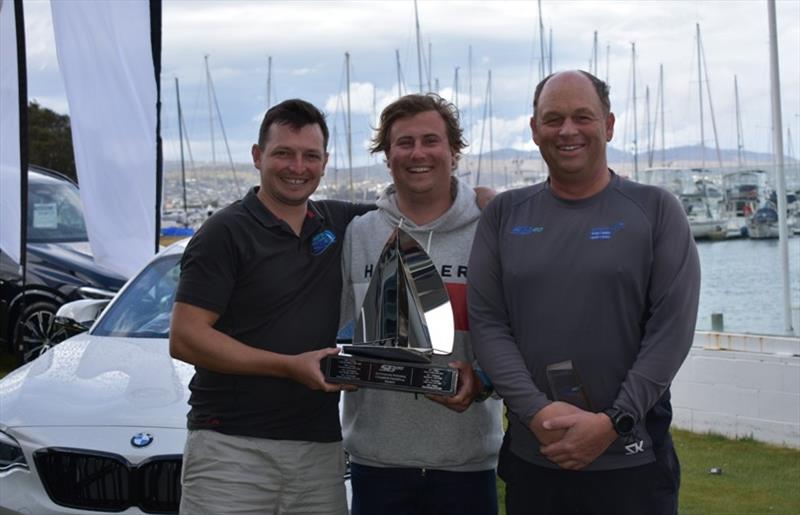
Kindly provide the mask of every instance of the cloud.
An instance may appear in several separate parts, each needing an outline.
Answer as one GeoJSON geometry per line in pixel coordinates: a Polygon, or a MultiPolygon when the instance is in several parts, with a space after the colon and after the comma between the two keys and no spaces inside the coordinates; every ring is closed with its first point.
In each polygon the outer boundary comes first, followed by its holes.
{"type": "MultiPolygon", "coordinates": [[[[302,97],[328,110],[332,122],[343,132],[344,52],[351,53],[351,112],[354,133],[364,140],[374,124],[373,99],[378,112],[397,96],[399,63],[404,92],[416,91],[419,82],[412,2],[283,1],[191,2],[168,1],[163,3],[162,64],[162,122],[175,114],[173,78],[179,77],[184,115],[193,138],[209,138],[206,78],[203,54],[210,54],[209,63],[229,138],[245,141],[255,132],[266,105],[267,55],[272,56],[272,102],[291,97],[302,97]]],[[[768,83],[767,16],[762,2],[728,0],[721,9],[718,1],[697,0],[689,5],[681,0],[611,2],[558,0],[541,3],[547,46],[552,29],[553,69],[588,68],[592,52],[594,31],[598,30],[598,74],[610,81],[612,107],[623,121],[632,104],[631,41],[637,42],[637,109],[644,125],[644,88],[650,86],[652,119],[658,85],[659,65],[663,65],[667,139],[676,144],[695,144],[699,139],[696,25],[699,21],[721,146],[736,147],[733,75],[737,74],[746,148],[768,150],[771,121],[768,83]]],[[[485,115],[487,70],[492,70],[492,115],[498,120],[516,120],[528,117],[534,88],[540,74],[538,7],[535,2],[429,1],[418,3],[423,45],[423,82],[438,80],[441,94],[455,102],[455,69],[459,69],[458,100],[463,122],[475,138],[485,115]]],[[[57,73],[47,2],[26,2],[30,97],[55,99],[64,92],[57,73]]],[[[784,124],[800,137],[800,83],[800,2],[777,2],[784,124]]],[[[503,122],[497,121],[496,136],[502,142],[503,122]]],[[[521,135],[517,144],[530,145],[521,135]]]]}

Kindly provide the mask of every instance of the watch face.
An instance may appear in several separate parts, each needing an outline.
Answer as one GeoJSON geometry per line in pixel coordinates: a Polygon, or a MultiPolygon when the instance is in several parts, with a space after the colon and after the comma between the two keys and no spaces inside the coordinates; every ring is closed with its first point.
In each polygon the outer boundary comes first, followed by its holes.
{"type": "Polygon", "coordinates": [[[635,424],[634,419],[632,415],[625,413],[623,413],[618,415],[615,421],[615,427],[618,433],[622,435],[626,435],[632,432],[635,424]]]}

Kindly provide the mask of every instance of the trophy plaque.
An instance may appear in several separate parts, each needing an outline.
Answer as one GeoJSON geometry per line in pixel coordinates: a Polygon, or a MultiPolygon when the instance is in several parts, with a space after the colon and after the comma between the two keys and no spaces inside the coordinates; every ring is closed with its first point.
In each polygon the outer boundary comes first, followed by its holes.
{"type": "Polygon", "coordinates": [[[393,231],[380,256],[362,304],[354,329],[353,343],[342,347],[342,354],[325,358],[321,363],[327,382],[351,384],[367,387],[450,396],[455,394],[457,388],[458,370],[450,367],[431,364],[433,355],[446,355],[452,352],[454,341],[454,319],[448,293],[430,257],[413,237],[399,227],[393,231]]]}

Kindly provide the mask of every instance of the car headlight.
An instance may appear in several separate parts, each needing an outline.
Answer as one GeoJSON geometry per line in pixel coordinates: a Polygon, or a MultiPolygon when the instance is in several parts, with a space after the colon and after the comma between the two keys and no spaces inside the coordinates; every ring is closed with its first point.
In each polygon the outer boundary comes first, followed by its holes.
{"type": "Polygon", "coordinates": [[[85,287],[79,287],[77,291],[79,296],[84,299],[111,299],[115,296],[117,292],[93,287],[83,286],[85,287]]]}
{"type": "Polygon", "coordinates": [[[14,438],[1,431],[0,432],[0,472],[4,472],[16,468],[29,469],[21,447],[14,438]]]}

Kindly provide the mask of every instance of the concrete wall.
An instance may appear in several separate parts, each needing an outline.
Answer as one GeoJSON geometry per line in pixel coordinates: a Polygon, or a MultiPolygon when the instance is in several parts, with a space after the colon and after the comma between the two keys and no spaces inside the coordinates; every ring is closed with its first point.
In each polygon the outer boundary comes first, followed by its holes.
{"type": "Polygon", "coordinates": [[[706,332],[697,331],[693,348],[673,382],[672,389],[672,401],[674,412],[673,426],[697,432],[713,432],[732,437],[750,436],[760,441],[800,448],[800,338],[706,332]]]}

